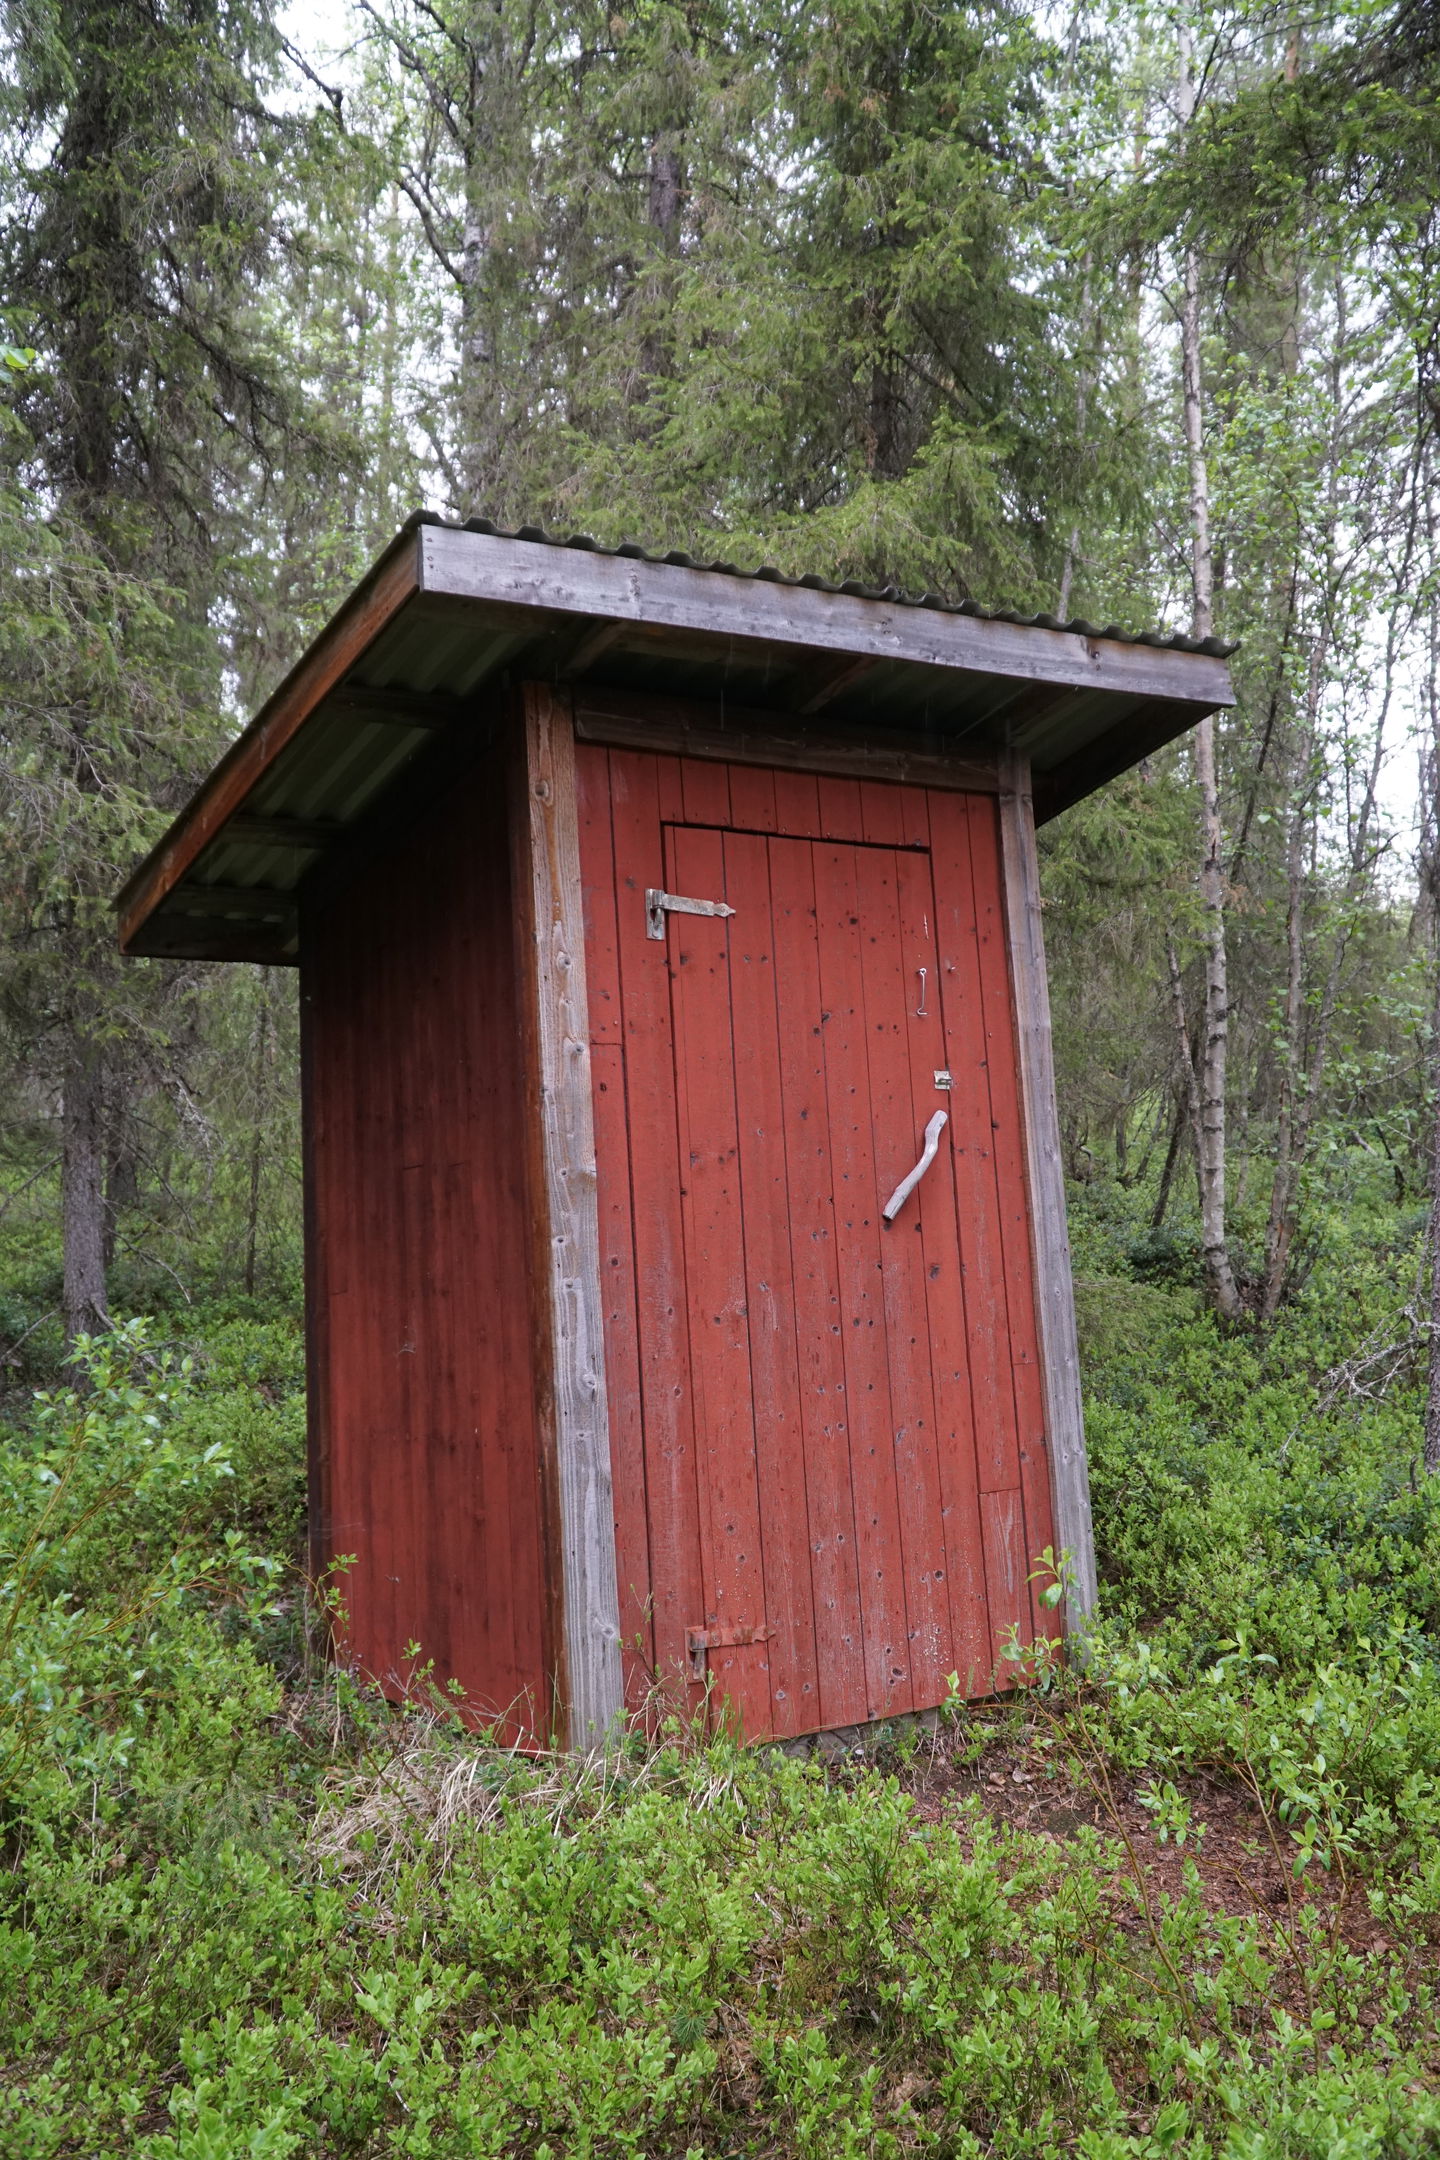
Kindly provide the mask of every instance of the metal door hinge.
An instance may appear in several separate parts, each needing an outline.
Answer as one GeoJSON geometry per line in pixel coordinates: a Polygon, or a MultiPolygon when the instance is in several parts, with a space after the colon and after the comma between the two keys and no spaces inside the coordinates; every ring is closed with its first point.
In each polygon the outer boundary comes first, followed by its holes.
{"type": "Polygon", "coordinates": [[[699,916],[730,917],[735,913],[734,908],[721,901],[712,901],[675,895],[654,887],[646,890],[647,938],[662,941],[666,936],[665,916],[667,912],[677,912],[699,916]]]}
{"type": "Polygon", "coordinates": [[[687,1630],[687,1645],[694,1678],[704,1681],[707,1652],[713,1649],[749,1646],[769,1641],[777,1633],[774,1628],[764,1624],[756,1626],[742,1626],[709,1629],[693,1628],[687,1630]]]}

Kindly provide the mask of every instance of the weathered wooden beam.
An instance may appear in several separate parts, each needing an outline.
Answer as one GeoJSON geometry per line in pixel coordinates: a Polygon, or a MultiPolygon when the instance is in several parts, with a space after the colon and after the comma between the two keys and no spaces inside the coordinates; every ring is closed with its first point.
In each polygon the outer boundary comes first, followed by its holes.
{"type": "Polygon", "coordinates": [[[569,1746],[588,1751],[606,1744],[623,1712],[624,1703],[605,1351],[574,728],[568,694],[549,685],[526,684],[522,698],[524,816],[517,832],[517,905],[524,1013],[539,1151],[532,1173],[542,1346],[537,1370],[554,1376],[538,1403],[546,1452],[555,1464],[563,1609],[564,1693],[569,1746]]]}
{"type": "Polygon", "coordinates": [[[578,677],[617,642],[623,633],[632,626],[628,622],[609,620],[588,627],[561,663],[558,672],[561,680],[571,680],[578,677]]]}
{"type": "Polygon", "coordinates": [[[821,728],[803,732],[787,727],[785,715],[719,707],[645,695],[584,687],[576,691],[575,729],[578,739],[620,747],[739,764],[751,764],[994,794],[998,785],[994,757],[981,751],[952,752],[927,741],[886,732],[883,739],[821,728]]]}
{"type": "Polygon", "coordinates": [[[310,820],[285,816],[267,816],[237,811],[214,837],[217,845],[233,843],[299,851],[321,851],[344,834],[345,828],[338,820],[310,820]]]}
{"type": "Polygon", "coordinates": [[[1063,1173],[1029,763],[1016,752],[1001,755],[999,807],[1008,943],[1014,994],[1039,1329],[1056,1546],[1069,1560],[1071,1594],[1066,1607],[1066,1630],[1080,1634],[1096,1600],[1096,1570],[1063,1173]]]}
{"type": "Polygon", "coordinates": [[[240,922],[233,919],[180,917],[163,912],[149,918],[133,951],[135,956],[168,959],[198,959],[282,966],[298,965],[298,937],[293,923],[240,922]]]}
{"type": "Polygon", "coordinates": [[[189,883],[172,892],[167,903],[167,913],[191,916],[241,916],[256,922],[293,919],[296,912],[296,895],[290,891],[234,885],[189,883]]]}
{"type": "Polygon", "coordinates": [[[816,714],[881,664],[875,656],[853,657],[822,671],[808,670],[799,675],[797,691],[791,709],[801,717],[816,714]]]}
{"type": "Polygon", "coordinates": [[[1234,703],[1227,665],[1221,658],[819,590],[427,525],[420,534],[421,583],[425,591],[741,638],[1049,682],[1069,683],[1142,695],[1179,697],[1205,710],[1234,703]]]}
{"type": "Polygon", "coordinates": [[[364,721],[420,729],[438,729],[473,716],[475,709],[474,701],[430,691],[369,687],[363,684],[345,684],[331,692],[325,703],[325,711],[364,721]]]}
{"type": "Polygon", "coordinates": [[[381,630],[418,589],[418,547],[415,533],[407,530],[397,540],[222,759],[200,791],[129,878],[117,899],[120,946],[127,951],[142,922],[180,881],[201,852],[322,699],[357,662],[381,630]]]}

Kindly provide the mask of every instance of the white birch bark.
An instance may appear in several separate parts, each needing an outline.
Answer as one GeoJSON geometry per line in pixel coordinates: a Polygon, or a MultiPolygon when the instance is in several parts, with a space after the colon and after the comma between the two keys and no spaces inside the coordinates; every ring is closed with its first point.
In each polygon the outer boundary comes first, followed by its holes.
{"type": "Polygon", "coordinates": [[[1424,874],[1429,890],[1435,976],[1431,1050],[1434,1123],[1431,1166],[1432,1196],[1429,1229],[1431,1292],[1427,1399],[1422,1458],[1427,1474],[1440,1476],[1440,611],[1433,601],[1430,608],[1428,701],[1431,738],[1429,765],[1429,796],[1424,874]]]}
{"type": "MultiPolygon", "coordinates": [[[[1226,1241],[1226,1094],[1229,1007],[1223,860],[1213,715],[1205,718],[1194,732],[1194,765],[1201,798],[1201,887],[1205,948],[1205,995],[1197,1078],[1199,1094],[1197,1144],[1204,1261],[1210,1300],[1227,1321],[1239,1317],[1240,1303],[1226,1241]]],[[[1213,570],[1208,473],[1205,451],[1198,250],[1190,245],[1184,254],[1181,322],[1184,431],[1188,455],[1193,601],[1191,635],[1206,638],[1213,629],[1213,570]]],[[[1182,25],[1179,36],[1179,118],[1187,130],[1193,120],[1196,104],[1191,33],[1182,25]]]]}

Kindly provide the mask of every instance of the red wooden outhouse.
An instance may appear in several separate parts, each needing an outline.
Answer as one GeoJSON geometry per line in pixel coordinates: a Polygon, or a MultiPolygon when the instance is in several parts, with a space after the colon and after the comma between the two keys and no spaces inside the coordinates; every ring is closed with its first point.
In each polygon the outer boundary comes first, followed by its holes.
{"type": "Polygon", "coordinates": [[[515,1741],[590,1744],[648,1699],[727,1702],[747,1736],[788,1736],[893,1717],[993,1687],[1006,1639],[1051,1625],[1031,1578],[1046,1549],[1070,1553],[1072,1624],[1093,1598],[1094,1572],[1033,829],[1231,698],[1224,648],[690,561],[418,517],[403,530],[127,884],[119,905],[126,952],[298,965],[302,999],[313,1557],[347,1556],[348,1653],[389,1688],[403,1685],[409,1644],[515,1741]]]}

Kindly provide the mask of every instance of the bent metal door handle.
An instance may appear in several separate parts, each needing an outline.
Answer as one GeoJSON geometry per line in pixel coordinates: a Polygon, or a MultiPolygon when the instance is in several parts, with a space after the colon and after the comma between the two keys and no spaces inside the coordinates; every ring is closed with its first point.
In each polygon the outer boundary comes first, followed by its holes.
{"type": "Polygon", "coordinates": [[[942,1109],[934,1113],[926,1127],[922,1154],[916,1165],[895,1189],[882,1211],[884,1222],[892,1222],[935,1159],[941,1133],[948,1121],[948,1113],[942,1109]]]}
{"type": "Polygon", "coordinates": [[[646,891],[647,938],[663,942],[666,934],[665,916],[667,912],[679,912],[696,916],[729,917],[735,913],[734,908],[721,901],[712,901],[675,895],[661,889],[651,888],[646,891]]]}

